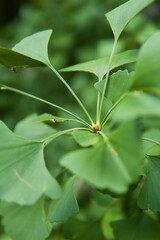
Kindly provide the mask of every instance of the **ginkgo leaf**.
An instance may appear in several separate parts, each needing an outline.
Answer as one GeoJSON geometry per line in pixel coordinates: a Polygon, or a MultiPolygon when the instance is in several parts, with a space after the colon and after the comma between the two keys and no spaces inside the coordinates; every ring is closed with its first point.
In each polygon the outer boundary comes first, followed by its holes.
{"type": "Polygon", "coordinates": [[[72,178],[68,180],[64,187],[62,197],[51,205],[49,212],[48,219],[52,222],[59,222],[67,220],[70,217],[76,214],[79,210],[79,208],[76,199],[74,195],[74,178],[72,178]]]}
{"type": "Polygon", "coordinates": [[[12,48],[13,50],[26,56],[39,61],[45,64],[46,65],[48,65],[49,61],[48,54],[48,43],[52,33],[52,30],[46,30],[39,32],[27,37],[22,40],[12,48]]]}
{"type": "Polygon", "coordinates": [[[45,66],[49,64],[48,51],[48,44],[52,31],[53,30],[44,30],[46,31],[39,32],[30,36],[25,38],[17,44],[11,49],[0,47],[0,65],[2,65],[13,70],[14,70],[18,67],[23,67],[27,68],[32,67],[36,67],[45,66]]]}
{"type": "MultiPolygon", "coordinates": [[[[159,195],[160,189],[160,180],[159,182],[160,176],[160,160],[159,156],[147,156],[146,163],[146,169],[144,177],[144,183],[140,191],[140,193],[138,199],[138,203],[140,207],[141,208],[146,210],[149,209],[156,212],[156,211],[160,212],[160,193],[159,195]]],[[[160,145],[159,148],[160,150],[160,145]]]]}
{"type": "Polygon", "coordinates": [[[126,94],[115,109],[113,113],[113,116],[114,120],[119,121],[135,119],[139,117],[150,116],[160,116],[160,113],[159,108],[160,102],[159,98],[156,97],[152,95],[146,93],[135,91],[134,91],[126,94]]]}
{"type": "Polygon", "coordinates": [[[102,138],[99,134],[90,132],[91,131],[79,130],[77,131],[73,131],[72,135],[75,140],[80,146],[84,147],[93,146],[99,143],[102,139],[102,138]]]}
{"type": "MultiPolygon", "coordinates": [[[[80,71],[89,72],[96,75],[98,78],[99,79],[103,79],[104,75],[107,73],[108,69],[108,64],[110,56],[107,56],[109,57],[94,60],[87,62],[64,68],[59,71],[67,72],[74,71],[80,71]]],[[[112,70],[122,65],[123,65],[134,62],[137,60],[138,52],[138,50],[128,50],[128,51],[120,53],[116,55],[114,55],[110,68],[110,70],[112,70]]]]}
{"type": "Polygon", "coordinates": [[[64,230],[64,234],[66,238],[66,239],[85,240],[89,240],[93,239],[100,240],[106,240],[106,238],[104,236],[101,226],[101,221],[92,221],[89,219],[85,220],[77,219],[72,219],[74,218],[70,219],[65,223],[64,230]],[[70,229],[70,231],[67,230],[70,229]]]}
{"type": "MultiPolygon", "coordinates": [[[[129,73],[127,70],[121,71],[123,70],[118,70],[118,71],[110,76],[106,92],[106,98],[110,100],[112,103],[113,104],[126,92],[128,91],[131,85],[133,77],[133,72],[129,73]]],[[[103,80],[98,82],[94,85],[96,89],[102,93],[103,92],[104,84],[105,80],[103,80]]]]}
{"type": "Polygon", "coordinates": [[[45,64],[40,61],[36,60],[24,55],[10,49],[5,48],[1,47],[0,48],[0,65],[2,65],[12,70],[14,70],[19,67],[29,68],[34,67],[38,67],[45,66],[45,64]]]}
{"type": "Polygon", "coordinates": [[[47,220],[44,206],[44,202],[43,199],[41,199],[33,205],[31,206],[21,206],[17,204],[4,202],[1,202],[0,207],[0,213],[3,217],[2,223],[3,223],[6,232],[11,236],[13,240],[45,240],[51,231],[52,227],[50,223],[47,220]]]}
{"type": "Polygon", "coordinates": [[[41,118],[42,115],[32,114],[23,119],[16,124],[14,131],[16,134],[21,136],[30,140],[42,141],[44,139],[57,132],[55,129],[47,125],[42,122],[38,122],[37,119],[41,118]]]}
{"type": "Polygon", "coordinates": [[[0,177],[1,181],[0,186],[0,199],[9,202],[14,202],[20,204],[24,204],[29,205],[34,203],[44,194],[57,198],[59,198],[61,194],[61,190],[58,184],[53,178],[53,182],[45,166],[43,154],[44,143],[36,141],[25,139],[11,132],[3,122],[0,122],[0,135],[4,137],[0,137],[0,177]],[[50,187],[51,183],[53,188],[53,189],[48,188],[48,182],[50,187]]]}
{"type": "Polygon", "coordinates": [[[120,194],[126,192],[130,184],[138,179],[140,165],[141,163],[141,157],[139,147],[139,139],[136,126],[132,123],[129,123],[124,126],[119,127],[116,132],[112,133],[110,136],[110,140],[99,144],[94,147],[86,149],[78,150],[72,152],[67,154],[62,157],[61,161],[61,165],[67,168],[72,172],[85,180],[94,186],[103,189],[108,189],[113,192],[120,194]],[[131,144],[128,146],[129,142],[131,144]]]}
{"type": "Polygon", "coordinates": [[[111,225],[113,229],[115,239],[118,240],[143,240],[141,239],[148,240],[152,240],[150,239],[158,240],[159,238],[159,223],[147,215],[141,214],[138,215],[131,218],[123,219],[115,221],[112,222],[111,225]]]}
{"type": "Polygon", "coordinates": [[[159,93],[160,87],[160,80],[159,82],[160,70],[159,66],[160,58],[160,46],[159,42],[160,36],[160,31],[158,31],[150,37],[144,44],[141,49],[140,52],[137,62],[135,72],[134,80],[132,88],[135,89],[151,91],[152,93],[152,90],[159,93]]]}
{"type": "Polygon", "coordinates": [[[130,0],[109,12],[105,15],[109,22],[114,35],[115,39],[118,39],[123,30],[126,26],[133,18],[133,17],[146,7],[155,0],[130,0]]]}

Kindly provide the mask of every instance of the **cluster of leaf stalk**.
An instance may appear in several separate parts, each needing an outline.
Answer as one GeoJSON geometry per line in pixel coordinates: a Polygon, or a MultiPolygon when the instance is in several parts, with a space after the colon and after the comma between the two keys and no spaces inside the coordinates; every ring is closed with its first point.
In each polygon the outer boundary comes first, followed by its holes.
{"type": "MultiPolygon", "coordinates": [[[[121,17],[118,20],[121,22],[114,23],[114,18],[121,10],[121,8],[123,13],[123,5],[109,13],[106,16],[111,26],[112,30],[114,34],[114,41],[113,45],[109,59],[107,59],[106,64],[107,70],[105,74],[98,76],[98,81],[104,80],[103,90],[101,94],[98,90],[97,98],[96,119],[93,119],[82,102],[73,90],[65,80],[53,66],[49,60],[47,54],[45,54],[46,56],[40,58],[35,55],[34,57],[43,64],[49,67],[58,78],[66,87],[75,99],[81,108],[84,112],[88,120],[88,121],[84,120],[79,116],[68,110],[62,107],[47,101],[43,99],[30,94],[8,86],[1,85],[1,90],[8,90],[16,92],[20,94],[25,95],[52,106],[66,113],[74,118],[69,120],[78,122],[84,125],[89,130],[95,133],[100,132],[103,127],[109,119],[113,110],[114,110],[121,100],[121,99],[113,105],[109,112],[104,116],[102,116],[102,111],[104,103],[104,100],[106,92],[108,80],[109,78],[111,65],[115,51],[117,43],[122,31],[131,19],[140,11],[147,5],[153,1],[151,0],[141,4],[137,7],[135,1],[129,1],[133,3],[127,3],[124,5],[134,8],[126,17],[126,19],[122,20],[121,17]],[[118,26],[117,28],[116,23],[118,26]]],[[[27,51],[25,50],[25,40],[22,49],[21,43],[16,45],[12,50],[27,55],[27,51]]],[[[63,71],[76,71],[76,68],[71,69],[67,68],[63,71]]],[[[49,38],[51,34],[51,30],[47,30],[46,34],[49,38]]],[[[9,67],[15,71],[16,67],[20,67],[15,65],[9,67]]],[[[32,57],[31,52],[27,56],[32,57]]],[[[72,131],[75,129],[71,129],[67,131],[72,131]]],[[[30,52],[33,50],[31,47],[30,52]]],[[[125,97],[123,95],[122,99],[125,97]]],[[[66,132],[64,130],[64,135],[66,132]]],[[[30,66],[25,66],[28,67],[30,66]]]]}
{"type": "MultiPolygon", "coordinates": [[[[146,174],[146,181],[142,182],[142,186],[139,196],[139,206],[143,209],[150,209],[155,212],[160,209],[152,197],[154,191],[155,198],[159,200],[159,194],[157,190],[160,186],[157,183],[156,176],[160,176],[159,171],[159,140],[160,134],[158,130],[154,136],[153,132],[154,124],[148,127],[151,132],[144,133],[140,133],[136,120],[148,116],[156,117],[160,118],[159,107],[159,78],[160,74],[158,62],[160,58],[156,53],[160,51],[159,43],[160,35],[159,31],[149,38],[140,51],[139,57],[136,50],[132,50],[119,54],[115,54],[117,43],[122,32],[126,26],[134,16],[154,1],[152,0],[131,0],[105,15],[109,22],[114,36],[114,41],[110,56],[100,59],[72,66],[61,70],[62,72],[77,71],[85,71],[97,75],[98,81],[95,85],[97,91],[97,99],[95,113],[95,119],[93,119],[81,100],[57,70],[52,65],[48,57],[48,42],[52,32],[51,30],[42,31],[24,39],[20,42],[12,49],[0,48],[0,63],[14,71],[17,67],[39,67],[47,66],[58,78],[66,87],[78,104],[85,115],[85,119],[71,111],[41,98],[11,87],[0,84],[0,90],[9,90],[29,97],[51,106],[69,115],[72,118],[61,118],[50,114],[37,117],[40,122],[47,121],[55,122],[72,121],[80,124],[80,126],[63,130],[58,132],[54,132],[43,139],[36,141],[21,138],[15,134],[15,136],[2,122],[0,126],[1,131],[7,139],[11,139],[11,149],[6,158],[10,161],[12,153],[16,159],[16,154],[13,150],[21,145],[21,140],[26,148],[26,154],[30,161],[33,153],[37,165],[43,168],[44,181],[45,189],[38,189],[36,193],[28,199],[28,195],[17,197],[14,190],[10,192],[10,184],[6,192],[0,192],[2,200],[9,200],[18,204],[25,205],[26,203],[32,206],[38,200],[41,207],[39,199],[43,194],[54,199],[59,198],[58,192],[59,186],[51,177],[42,162],[39,161],[39,155],[43,158],[41,150],[54,139],[68,133],[74,133],[82,130],[90,134],[91,144],[85,142],[77,141],[82,148],[62,157],[60,164],[67,168],[97,189],[104,190],[108,190],[114,193],[122,195],[127,192],[131,184],[137,184],[141,176],[146,174]],[[122,71],[118,71],[112,75],[110,74],[112,70],[122,65],[132,63],[137,61],[135,73],[130,73],[126,70],[122,71]],[[109,125],[112,119],[116,127],[105,131],[104,126],[109,125]],[[104,113],[106,97],[113,102],[104,113]],[[150,189],[150,185],[146,185],[148,180],[154,183],[154,179],[157,185],[156,189],[150,189]],[[121,86],[121,80],[123,80],[123,88],[117,91],[116,86],[112,87],[116,80],[117,87],[121,86]],[[102,140],[95,143],[93,140],[96,135],[102,140]],[[50,188],[51,181],[56,190],[50,188]],[[154,168],[157,174],[152,173],[154,168]],[[142,145],[143,140],[145,142],[143,147],[142,145]],[[146,172],[142,168],[147,169],[146,172]]],[[[65,220],[76,213],[78,208],[71,189],[74,185],[72,180],[68,183],[68,190],[64,191],[65,201],[61,198],[51,214],[51,220],[56,221],[65,220]],[[68,213],[68,209],[62,215],[61,210],[62,205],[66,207],[68,203],[72,212],[68,213]],[[74,204],[73,209],[69,200],[70,196],[74,204]]],[[[24,183],[27,190],[32,193],[32,189],[27,188],[30,183],[26,182],[16,169],[17,168],[23,174],[16,165],[15,169],[8,165],[0,159],[2,171],[6,168],[14,171],[13,180],[15,176],[17,186],[24,183]]],[[[1,140],[0,151],[0,157],[4,156],[3,154],[6,150],[6,144],[1,140]]],[[[32,164],[31,169],[37,171],[32,164]]],[[[115,223],[115,229],[119,227],[115,223]]],[[[38,184],[33,182],[34,187],[38,184]]],[[[34,160],[28,163],[33,164],[34,160]]],[[[9,162],[11,165],[16,163],[9,162]]],[[[4,207],[4,215],[6,214],[4,207]]]]}

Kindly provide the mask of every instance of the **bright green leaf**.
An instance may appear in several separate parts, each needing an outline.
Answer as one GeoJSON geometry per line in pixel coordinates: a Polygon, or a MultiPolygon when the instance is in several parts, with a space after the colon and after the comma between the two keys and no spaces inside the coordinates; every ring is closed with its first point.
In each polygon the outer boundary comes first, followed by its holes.
{"type": "Polygon", "coordinates": [[[116,120],[121,121],[135,119],[139,117],[145,116],[149,116],[151,115],[156,116],[160,116],[160,112],[159,108],[160,104],[160,101],[157,97],[141,92],[134,91],[136,92],[131,92],[126,95],[122,101],[121,99],[121,101],[115,109],[113,113],[113,118],[116,120]]]}
{"type": "Polygon", "coordinates": [[[33,114],[18,122],[15,128],[14,132],[19,135],[30,140],[33,140],[40,141],[52,135],[56,132],[53,128],[43,123],[37,121],[37,119],[44,117],[41,115],[33,114]]]}
{"type": "Polygon", "coordinates": [[[113,240],[114,238],[113,234],[113,230],[111,226],[111,222],[115,221],[116,220],[121,219],[123,216],[122,209],[121,209],[122,207],[119,201],[114,202],[114,199],[112,203],[108,206],[106,211],[103,217],[102,225],[104,234],[105,234],[107,240],[108,239],[113,240]]]}
{"type": "Polygon", "coordinates": [[[4,200],[8,202],[14,202],[27,205],[32,204],[40,198],[44,193],[55,198],[59,198],[61,193],[59,186],[55,180],[51,181],[51,178],[45,166],[43,154],[43,149],[44,145],[43,142],[38,142],[25,139],[13,133],[8,129],[4,123],[0,122],[0,135],[3,136],[0,140],[0,180],[1,178],[0,187],[0,199],[4,200]],[[52,184],[53,190],[48,189],[48,183],[52,184]]]}
{"type": "MultiPolygon", "coordinates": [[[[110,78],[109,79],[108,86],[106,91],[106,95],[107,99],[109,99],[112,103],[113,104],[126,92],[127,92],[132,82],[133,74],[134,73],[128,73],[128,71],[126,70],[122,71],[120,70],[113,74],[112,74],[110,78]]],[[[94,85],[96,89],[102,93],[103,92],[104,84],[105,81],[103,80],[98,82],[94,85]]]]}
{"type": "Polygon", "coordinates": [[[160,69],[159,65],[160,59],[160,43],[159,45],[160,37],[160,31],[158,31],[148,39],[144,45],[143,45],[139,55],[136,67],[135,76],[134,75],[135,80],[133,84],[133,88],[136,89],[152,90],[159,91],[160,87],[160,83],[159,79],[160,73],[160,69]]]}
{"type": "MultiPolygon", "coordinates": [[[[110,56],[107,56],[109,57],[94,60],[87,62],[79,64],[69,67],[59,70],[62,71],[66,72],[75,71],[80,71],[89,72],[94,74],[99,78],[97,79],[102,79],[107,72],[108,70],[108,64],[110,56]]],[[[134,62],[137,60],[138,51],[136,50],[128,50],[128,51],[114,55],[110,68],[112,70],[122,65],[123,65],[134,62]]]]}
{"type": "Polygon", "coordinates": [[[112,228],[113,226],[114,235],[116,240],[149,240],[153,239],[155,240],[159,240],[159,231],[160,225],[154,220],[148,216],[146,215],[141,215],[143,214],[130,218],[116,221],[111,223],[112,228]]]}
{"type": "Polygon", "coordinates": [[[47,65],[51,62],[49,62],[48,53],[48,43],[52,33],[52,30],[46,30],[34,34],[25,38],[13,47],[13,50],[24,55],[33,59],[39,61],[44,64],[47,65]]]}
{"type": "Polygon", "coordinates": [[[12,69],[10,70],[15,70],[15,68],[20,67],[28,68],[32,67],[36,67],[45,66],[41,61],[36,60],[17,52],[10,49],[0,47],[0,65],[2,65],[6,67],[12,69]]]}
{"type": "Polygon", "coordinates": [[[50,208],[48,219],[52,222],[59,222],[67,220],[70,217],[76,214],[79,210],[79,208],[76,199],[74,195],[74,188],[73,190],[74,184],[74,178],[72,178],[68,180],[64,187],[64,190],[62,196],[56,203],[54,201],[50,208]]]}
{"type": "Polygon", "coordinates": [[[45,213],[44,205],[44,201],[41,199],[33,205],[31,206],[21,206],[13,203],[1,202],[0,208],[0,212],[3,217],[3,218],[2,222],[4,226],[7,233],[11,236],[13,240],[45,240],[46,238],[49,234],[51,230],[51,226],[49,222],[47,221],[45,213]]]}
{"type": "Polygon", "coordinates": [[[144,178],[144,183],[140,192],[138,200],[138,205],[139,203],[140,208],[145,209],[150,209],[153,211],[160,211],[160,180],[159,182],[160,176],[160,160],[159,156],[148,156],[147,159],[147,163],[146,170],[144,178]]]}
{"type": "MultiPolygon", "coordinates": [[[[146,155],[147,154],[151,155],[151,152],[153,155],[153,148],[155,151],[155,147],[154,147],[155,145],[158,149],[158,147],[156,143],[159,143],[159,147],[158,151],[160,154],[160,129],[152,128],[150,129],[143,134],[143,140],[144,138],[143,145],[146,155]]],[[[158,155],[157,153],[156,155],[158,155]]]]}
{"type": "Polygon", "coordinates": [[[137,132],[137,128],[132,123],[125,126],[121,126],[117,131],[110,136],[110,140],[95,146],[91,148],[79,150],[74,151],[65,155],[61,160],[61,165],[67,168],[75,174],[79,176],[96,187],[103,189],[107,189],[118,194],[124,193],[128,188],[129,184],[136,181],[138,177],[139,171],[140,160],[139,145],[139,140],[137,132]],[[129,143],[132,143],[128,146],[128,145],[129,143]]]}
{"type": "Polygon", "coordinates": [[[109,22],[114,35],[115,39],[118,39],[123,30],[126,26],[132,19],[133,17],[146,7],[155,0],[130,0],[111,11],[109,12],[105,15],[109,22]]]}
{"type": "Polygon", "coordinates": [[[99,134],[90,132],[91,131],[79,130],[77,131],[73,131],[73,133],[72,134],[75,140],[80,146],[84,147],[93,146],[97,144],[97,143],[101,141],[102,137],[99,134]]]}

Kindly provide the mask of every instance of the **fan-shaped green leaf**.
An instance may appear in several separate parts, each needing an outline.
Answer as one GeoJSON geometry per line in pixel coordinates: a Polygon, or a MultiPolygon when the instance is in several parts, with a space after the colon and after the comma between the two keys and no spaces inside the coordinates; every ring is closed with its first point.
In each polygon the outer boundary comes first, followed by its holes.
{"type": "Polygon", "coordinates": [[[56,130],[49,126],[43,123],[36,121],[37,119],[41,118],[42,115],[33,114],[29,116],[17,123],[15,127],[14,132],[19,135],[30,140],[40,141],[52,135],[56,132],[56,130]]]}
{"type": "Polygon", "coordinates": [[[158,223],[150,217],[146,215],[142,215],[142,214],[131,218],[115,221],[111,223],[112,228],[113,226],[114,235],[116,240],[140,240],[144,239],[145,240],[149,240],[153,239],[155,240],[159,240],[159,227],[160,227],[158,223]]]}
{"type": "Polygon", "coordinates": [[[76,200],[74,194],[73,190],[74,182],[74,178],[72,178],[68,180],[64,187],[64,190],[62,196],[57,202],[53,202],[53,203],[50,208],[48,219],[52,222],[59,222],[67,220],[70,217],[76,214],[79,210],[79,208],[76,200]]]}
{"type": "Polygon", "coordinates": [[[109,12],[105,15],[109,22],[114,35],[115,39],[118,39],[123,30],[126,26],[132,19],[133,17],[146,7],[155,0],[130,0],[111,11],[109,12]]]}
{"type": "Polygon", "coordinates": [[[110,141],[105,142],[88,149],[80,150],[75,151],[65,155],[61,160],[62,166],[66,167],[75,174],[81,177],[93,185],[101,189],[105,189],[106,188],[118,194],[127,191],[129,184],[137,180],[139,172],[139,168],[141,156],[139,150],[139,138],[137,133],[137,129],[133,123],[132,123],[119,127],[116,132],[115,132],[110,135],[110,141]]]}
{"type": "Polygon", "coordinates": [[[52,33],[52,30],[46,30],[34,34],[25,38],[13,47],[13,50],[26,56],[41,62],[46,65],[48,65],[49,61],[48,54],[48,43],[52,33]]]}
{"type": "MultiPolygon", "coordinates": [[[[147,159],[147,163],[146,170],[144,178],[144,183],[140,192],[138,202],[140,208],[145,209],[150,209],[153,211],[159,211],[160,213],[160,193],[159,195],[160,189],[160,180],[159,182],[160,176],[160,160],[159,156],[148,156],[147,159]]],[[[160,150],[160,145],[159,148],[160,150]]]]}
{"type": "MultiPolygon", "coordinates": [[[[128,73],[128,71],[126,70],[122,71],[120,70],[113,74],[112,74],[110,78],[109,79],[108,86],[106,91],[106,95],[107,99],[109,99],[112,103],[113,105],[121,96],[121,95],[128,91],[132,82],[133,77],[133,73],[128,73]]],[[[103,80],[98,82],[94,85],[96,89],[102,93],[103,92],[104,84],[105,81],[103,80]]]]}
{"type": "Polygon", "coordinates": [[[102,140],[102,138],[99,134],[90,132],[91,131],[79,130],[77,131],[73,131],[73,133],[72,134],[75,140],[80,146],[84,147],[93,146],[95,145],[102,140]]]}
{"type": "Polygon", "coordinates": [[[51,230],[51,225],[47,220],[45,214],[44,203],[43,199],[41,199],[33,205],[31,206],[21,206],[16,204],[4,202],[1,202],[0,208],[0,212],[3,217],[3,218],[2,222],[4,226],[7,233],[11,236],[13,240],[45,240],[46,238],[49,234],[51,230]]]}
{"type": "Polygon", "coordinates": [[[10,70],[15,70],[15,68],[22,67],[27,68],[36,67],[45,66],[45,64],[40,61],[33,59],[30,57],[24,55],[13,50],[1,47],[0,48],[0,65],[2,65],[6,67],[12,69],[10,70]]]}
{"type": "Polygon", "coordinates": [[[93,239],[100,240],[106,240],[106,238],[104,236],[101,226],[101,222],[99,221],[92,221],[87,219],[87,220],[74,219],[70,219],[70,220],[66,222],[64,228],[64,232],[66,239],[85,240],[89,240],[93,239]],[[69,232],[68,230],[69,228],[69,232]]]}
{"type": "Polygon", "coordinates": [[[13,49],[9,49],[1,47],[0,50],[0,65],[2,65],[13,70],[14,70],[18,67],[25,67],[27,68],[32,67],[36,67],[45,66],[49,64],[48,51],[48,44],[52,31],[53,30],[44,30],[46,31],[39,32],[30,36],[25,38],[13,47],[13,49]]]}
{"type": "Polygon", "coordinates": [[[160,43],[159,45],[160,37],[160,31],[158,31],[148,39],[144,45],[143,45],[138,58],[136,68],[134,79],[135,77],[135,79],[133,83],[133,88],[136,89],[152,90],[157,91],[159,92],[160,86],[159,75],[160,77],[160,69],[159,65],[160,61],[160,43]]]}
{"type": "MultiPolygon", "coordinates": [[[[89,72],[94,74],[99,78],[97,79],[102,79],[107,72],[108,70],[108,64],[110,56],[107,56],[109,57],[94,60],[87,62],[79,64],[62,69],[60,71],[68,72],[71,71],[80,71],[89,72]]],[[[128,50],[128,51],[114,55],[110,68],[112,70],[115,68],[120,66],[123,65],[134,62],[137,60],[138,51],[136,50],[128,50]]]]}
{"type": "Polygon", "coordinates": [[[160,104],[160,100],[156,97],[142,92],[138,92],[134,91],[136,92],[131,92],[126,95],[123,100],[119,103],[117,107],[114,111],[113,116],[114,119],[119,121],[135,119],[136,118],[144,116],[149,116],[151,115],[156,116],[160,116],[160,112],[159,108],[160,104]]]}
{"type": "Polygon", "coordinates": [[[15,202],[21,204],[32,204],[36,201],[45,193],[50,196],[57,198],[59,198],[61,193],[59,186],[55,180],[52,181],[47,170],[45,166],[43,154],[43,149],[44,145],[43,142],[38,142],[25,139],[13,133],[6,127],[4,123],[0,122],[0,133],[1,137],[0,142],[0,180],[1,178],[0,187],[0,199],[4,200],[8,202],[15,202]],[[51,183],[53,188],[51,192],[51,183]],[[49,188],[47,187],[49,182],[49,188]]]}

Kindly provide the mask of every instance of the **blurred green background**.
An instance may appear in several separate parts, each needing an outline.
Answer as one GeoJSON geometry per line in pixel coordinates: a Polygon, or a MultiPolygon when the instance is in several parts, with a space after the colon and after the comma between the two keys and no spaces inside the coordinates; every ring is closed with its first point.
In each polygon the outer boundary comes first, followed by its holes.
{"type": "MultiPolygon", "coordinates": [[[[53,34],[49,46],[49,54],[51,61],[57,70],[74,64],[106,56],[110,52],[113,40],[111,31],[104,14],[109,11],[127,1],[124,0],[31,0],[0,0],[0,46],[7,47],[12,47],[23,38],[36,32],[48,29],[53,29],[53,34]]],[[[34,94],[73,111],[76,113],[81,114],[77,105],[66,89],[53,74],[48,68],[22,69],[18,69],[15,73],[0,66],[0,82],[20,89],[29,93],[34,94]]],[[[44,104],[14,93],[0,91],[0,120],[4,121],[10,128],[14,128],[16,122],[35,112],[39,114],[48,112],[54,115],[62,116],[60,112],[44,104]]],[[[157,29],[160,23],[160,1],[156,1],[140,15],[136,17],[126,29],[122,35],[117,48],[117,52],[140,47],[143,42],[157,29]]],[[[62,73],[64,77],[82,100],[93,116],[96,110],[96,103],[95,99],[96,93],[93,86],[96,80],[92,75],[77,73],[62,73]]],[[[57,140],[54,144],[49,147],[46,152],[46,161],[51,173],[56,176],[59,172],[59,166],[55,164],[53,169],[52,165],[53,151],[53,147],[61,150],[55,151],[54,156],[55,162],[58,162],[59,157],[75,146],[71,140],[64,144],[61,140],[57,140]]],[[[2,239],[8,239],[7,237],[2,239]]]]}
{"type": "MultiPolygon", "coordinates": [[[[104,14],[114,8],[125,2],[125,0],[32,0],[0,0],[0,45],[6,47],[12,47],[23,38],[36,32],[46,29],[53,29],[53,34],[49,46],[49,55],[54,66],[58,69],[81,62],[105,56],[110,50],[113,40],[111,31],[104,14]]],[[[0,66],[0,82],[11,85],[15,87],[39,96],[70,109],[75,109],[75,112],[79,111],[74,103],[72,98],[68,93],[65,88],[48,69],[22,69],[14,73],[0,66]]],[[[13,93],[0,92],[0,119],[6,122],[12,128],[17,121],[34,112],[40,113],[47,112],[60,115],[60,113],[43,104],[27,98],[13,93]]],[[[159,17],[160,5],[157,1],[132,22],[122,36],[118,46],[117,51],[122,51],[131,48],[138,48],[141,44],[155,29],[159,23],[159,17]]],[[[92,83],[96,80],[92,76],[85,74],[68,74],[63,75],[81,98],[88,109],[94,115],[95,111],[93,97],[94,99],[94,88],[92,83]]]]}

